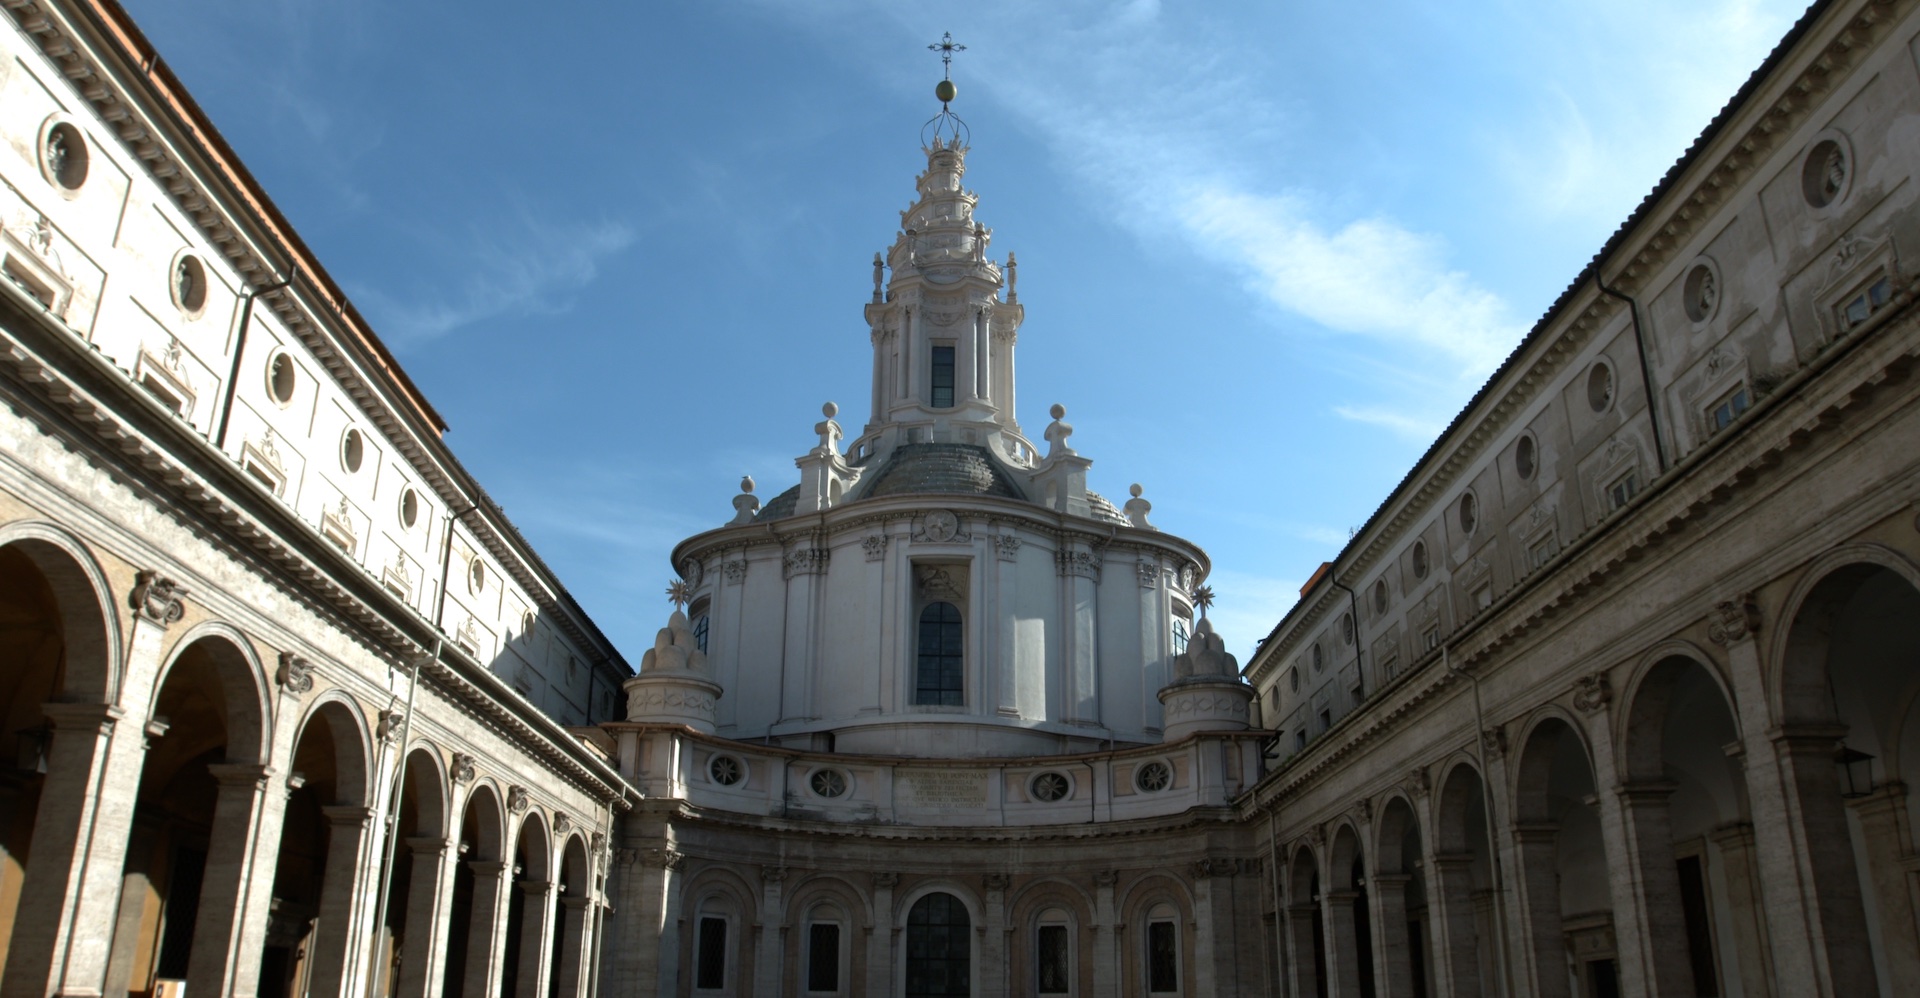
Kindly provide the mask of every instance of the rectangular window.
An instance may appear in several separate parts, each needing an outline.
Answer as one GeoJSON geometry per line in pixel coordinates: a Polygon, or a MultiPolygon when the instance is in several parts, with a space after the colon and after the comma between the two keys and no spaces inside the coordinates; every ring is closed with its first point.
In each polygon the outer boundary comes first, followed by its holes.
{"type": "Polygon", "coordinates": [[[1638,486],[1636,472],[1629,472],[1618,479],[1608,487],[1607,493],[1610,511],[1616,511],[1626,506],[1637,492],[1638,486]]]}
{"type": "Polygon", "coordinates": [[[1069,994],[1069,950],[1067,925],[1041,925],[1038,930],[1036,960],[1038,976],[1037,991],[1041,994],[1069,994]]]}
{"type": "Polygon", "coordinates": [[[1839,323],[1842,332],[1849,331],[1885,306],[1891,298],[1891,287],[1889,279],[1883,276],[1845,302],[1839,309],[1839,323]]]}
{"type": "Polygon", "coordinates": [[[53,291],[42,282],[36,279],[10,257],[4,263],[4,277],[41,304],[43,308],[52,309],[56,297],[53,291]]]}
{"type": "Polygon", "coordinates": [[[725,919],[716,917],[702,917],[699,923],[695,988],[713,990],[724,989],[726,985],[727,941],[727,923],[725,919]]]}
{"type": "Polygon", "coordinates": [[[1318,718],[1320,731],[1324,732],[1330,729],[1332,720],[1330,710],[1323,710],[1319,712],[1318,718]]]}
{"type": "Polygon", "coordinates": [[[1296,751],[1303,751],[1307,744],[1307,732],[1303,729],[1295,733],[1295,747],[1296,751]]]}
{"type": "Polygon", "coordinates": [[[1389,680],[1397,676],[1398,669],[1397,654],[1390,654],[1380,659],[1379,668],[1383,676],[1389,680]]]}
{"type": "Polygon", "coordinates": [[[839,992],[840,948],[840,926],[836,923],[815,923],[809,926],[807,988],[809,992],[839,992]]]}
{"type": "Polygon", "coordinates": [[[1529,545],[1528,558],[1530,569],[1538,569],[1552,559],[1557,552],[1556,538],[1550,533],[1529,545]]]}
{"type": "Polygon", "coordinates": [[[1729,425],[1750,407],[1749,393],[1743,384],[1723,397],[1708,409],[1707,416],[1709,434],[1715,433],[1729,425]]]}
{"type": "Polygon", "coordinates": [[[1476,610],[1483,610],[1489,608],[1493,600],[1490,583],[1478,587],[1473,591],[1472,598],[1476,610]]]}
{"type": "Polygon", "coordinates": [[[1423,636],[1424,646],[1426,650],[1431,650],[1438,647],[1440,643],[1440,631],[1437,625],[1429,628],[1425,631],[1423,636]]]}
{"type": "Polygon", "coordinates": [[[1148,992],[1153,993],[1173,993],[1179,991],[1176,924],[1169,921],[1155,921],[1148,925],[1148,992]]]}
{"type": "Polygon", "coordinates": [[[931,394],[930,405],[934,408],[949,408],[954,406],[955,368],[955,349],[952,345],[942,346],[937,345],[932,347],[931,370],[931,394]]]}

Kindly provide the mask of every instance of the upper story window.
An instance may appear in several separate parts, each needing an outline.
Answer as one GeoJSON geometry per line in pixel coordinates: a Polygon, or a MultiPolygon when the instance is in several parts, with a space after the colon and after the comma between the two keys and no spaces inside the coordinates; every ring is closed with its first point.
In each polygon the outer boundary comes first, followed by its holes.
{"type": "Polygon", "coordinates": [[[1036,994],[1070,994],[1072,990],[1072,946],[1068,916],[1057,908],[1043,913],[1036,928],[1035,948],[1036,994]]]}
{"type": "Polygon", "coordinates": [[[1149,993],[1178,993],[1180,989],[1178,927],[1179,923],[1177,914],[1169,905],[1155,906],[1149,915],[1146,938],[1146,975],[1149,993]]]}
{"type": "Polygon", "coordinates": [[[955,348],[950,345],[935,345],[931,351],[931,392],[930,405],[934,408],[949,408],[955,405],[955,348]]]}
{"type": "Polygon", "coordinates": [[[708,650],[708,645],[710,626],[710,618],[708,614],[702,612],[695,620],[692,628],[698,650],[705,654],[708,650]]]}
{"type": "Polygon", "coordinates": [[[1190,637],[1187,621],[1183,618],[1176,616],[1173,621],[1172,628],[1172,637],[1173,651],[1175,655],[1184,654],[1188,648],[1190,637]]]}
{"type": "Polygon", "coordinates": [[[1725,395],[1711,406],[1707,413],[1707,418],[1709,433],[1717,432],[1729,425],[1750,407],[1749,393],[1745,385],[1741,385],[1725,395]]]}
{"type": "Polygon", "coordinates": [[[1838,309],[1841,332],[1849,331],[1885,306],[1891,298],[1891,285],[1888,278],[1881,276],[1867,287],[1847,299],[1838,309]]]}
{"type": "Polygon", "coordinates": [[[726,987],[728,956],[728,921],[724,917],[704,916],[699,919],[696,952],[695,988],[699,990],[720,990],[726,987]]]}
{"type": "Polygon", "coordinates": [[[1615,388],[1613,372],[1609,364],[1603,361],[1595,364],[1589,370],[1586,387],[1587,400],[1593,413],[1604,413],[1613,405],[1615,388]]]}
{"type": "Polygon", "coordinates": [[[964,706],[963,667],[964,632],[960,611],[951,603],[941,601],[928,604],[920,615],[918,633],[915,705],[964,706]]]}
{"type": "Polygon", "coordinates": [[[41,168],[44,176],[62,193],[70,196],[83,186],[88,176],[90,161],[88,145],[83,134],[71,123],[56,115],[43,126],[41,137],[41,168]]]}
{"type": "Polygon", "coordinates": [[[1530,434],[1522,436],[1515,445],[1514,462],[1516,472],[1522,480],[1531,480],[1537,468],[1537,444],[1535,438],[1530,434]]]}
{"type": "Polygon", "coordinates": [[[951,894],[937,892],[926,895],[917,901],[909,912],[906,936],[905,982],[907,994],[933,996],[965,996],[971,994],[970,979],[972,948],[971,918],[964,905],[951,894]]]}
{"type": "Polygon", "coordinates": [[[1627,505],[1638,491],[1637,471],[1630,471],[1611,482],[1606,493],[1610,511],[1618,510],[1627,505]]]}

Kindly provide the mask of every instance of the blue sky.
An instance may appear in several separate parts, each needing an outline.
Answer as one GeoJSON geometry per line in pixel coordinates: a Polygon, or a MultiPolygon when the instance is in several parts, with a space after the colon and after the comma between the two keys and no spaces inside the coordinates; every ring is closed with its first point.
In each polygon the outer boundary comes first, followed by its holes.
{"type": "Polygon", "coordinates": [[[671,545],[726,521],[741,473],[770,497],[794,481],[822,401],[837,400],[850,430],[865,420],[870,351],[862,318],[874,252],[889,244],[923,162],[917,141],[941,67],[925,47],[947,30],[970,48],[956,60],[957,109],[974,130],[968,177],[997,253],[1016,251],[1021,263],[1020,422],[1037,436],[1052,402],[1067,404],[1093,488],[1115,498],[1142,482],[1157,525],[1201,543],[1214,557],[1215,621],[1242,658],[1296,599],[1299,583],[1364,521],[1440,429],[1785,32],[1804,5],[1788,0],[1384,0],[1365,6],[1298,2],[823,2],[429,3],[389,0],[123,0],[200,104],[452,425],[449,442],[631,660],[664,618],[671,545]]]}

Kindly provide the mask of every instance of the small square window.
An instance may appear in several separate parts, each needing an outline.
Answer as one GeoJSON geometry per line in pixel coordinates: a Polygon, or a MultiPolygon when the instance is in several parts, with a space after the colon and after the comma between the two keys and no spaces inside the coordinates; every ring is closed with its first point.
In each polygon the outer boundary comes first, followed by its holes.
{"type": "Polygon", "coordinates": [[[1863,322],[1886,305],[1891,299],[1891,286],[1889,278],[1882,276],[1867,287],[1846,300],[1839,308],[1840,329],[1844,332],[1863,322]]]}
{"type": "Polygon", "coordinates": [[[1476,610],[1484,610],[1490,607],[1493,600],[1491,584],[1483,584],[1473,589],[1472,596],[1473,604],[1476,610]]]}
{"type": "Polygon", "coordinates": [[[1638,492],[1637,472],[1629,472],[1615,480],[1607,489],[1607,495],[1610,511],[1616,511],[1626,506],[1638,492]]]}
{"type": "Polygon", "coordinates": [[[1424,649],[1431,650],[1438,647],[1440,643],[1440,631],[1437,625],[1429,628],[1423,634],[1424,649]]]}
{"type": "Polygon", "coordinates": [[[1308,736],[1306,731],[1303,729],[1295,732],[1295,750],[1300,751],[1304,750],[1307,744],[1308,736]]]}
{"type": "Polygon", "coordinates": [[[1534,541],[1528,548],[1528,560],[1530,569],[1537,569],[1552,559],[1557,553],[1557,542],[1555,537],[1551,533],[1534,541]]]}
{"type": "Polygon", "coordinates": [[[1330,728],[1332,723],[1332,719],[1330,710],[1323,710],[1319,712],[1318,718],[1320,731],[1324,732],[1330,728]]]}
{"type": "Polygon", "coordinates": [[[1745,386],[1741,385],[1718,400],[1707,410],[1707,417],[1709,433],[1715,433],[1731,424],[1750,407],[1749,393],[1745,386]]]}
{"type": "Polygon", "coordinates": [[[1397,655],[1390,654],[1383,657],[1380,662],[1379,668],[1384,677],[1389,680],[1397,676],[1398,668],[1397,655]]]}

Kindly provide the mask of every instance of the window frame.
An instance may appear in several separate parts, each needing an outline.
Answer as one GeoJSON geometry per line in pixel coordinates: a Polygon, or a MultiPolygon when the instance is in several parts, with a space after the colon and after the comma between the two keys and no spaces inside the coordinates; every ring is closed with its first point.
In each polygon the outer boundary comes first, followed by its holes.
{"type": "Polygon", "coordinates": [[[849,939],[846,920],[832,916],[838,912],[810,915],[805,924],[804,964],[801,970],[802,993],[809,995],[838,995],[847,993],[849,939]],[[829,927],[834,930],[833,987],[817,989],[814,985],[814,974],[817,966],[814,930],[829,927]]]}
{"type": "Polygon", "coordinates": [[[1149,995],[1180,995],[1183,991],[1181,922],[1178,911],[1164,901],[1150,907],[1145,914],[1141,939],[1141,977],[1142,993],[1149,995]],[[1172,965],[1169,969],[1171,987],[1160,987],[1156,971],[1154,938],[1157,929],[1163,926],[1170,936],[1172,965]]]}
{"type": "Polygon", "coordinates": [[[732,957],[736,934],[732,931],[732,918],[724,912],[708,912],[704,907],[697,909],[693,947],[692,962],[693,992],[698,993],[718,994],[728,992],[731,983],[732,957]],[[720,984],[706,984],[707,976],[703,973],[707,968],[704,958],[706,954],[705,940],[709,922],[718,923],[721,929],[718,960],[720,984]]]}
{"type": "Polygon", "coordinates": [[[957,349],[955,344],[950,342],[935,342],[930,345],[929,356],[928,407],[936,409],[953,409],[957,403],[957,349]],[[946,393],[945,402],[940,401],[943,388],[946,393]],[[946,384],[940,384],[944,368],[946,384]]]}
{"type": "Polygon", "coordinates": [[[926,602],[921,608],[916,621],[914,649],[913,707],[966,707],[966,619],[964,611],[952,600],[934,599],[926,602]],[[935,652],[927,652],[927,629],[930,625],[940,629],[935,652]],[[942,607],[952,612],[953,620],[929,620],[927,615],[942,607]],[[950,688],[947,682],[948,659],[952,661],[957,686],[950,688]],[[938,672],[936,685],[928,686],[926,679],[929,666],[938,672]],[[950,653],[947,647],[949,626],[957,644],[950,653]],[[929,690],[934,698],[928,699],[929,690]]]}
{"type": "Polygon", "coordinates": [[[1049,908],[1036,917],[1033,926],[1033,985],[1035,995],[1071,995],[1076,993],[1077,974],[1075,945],[1077,933],[1071,916],[1061,909],[1049,908]],[[1045,949],[1042,942],[1045,932],[1051,929],[1059,929],[1063,953],[1062,958],[1065,979],[1061,988],[1049,991],[1043,978],[1045,949]]]}

